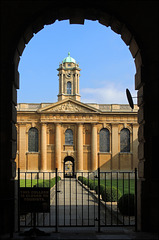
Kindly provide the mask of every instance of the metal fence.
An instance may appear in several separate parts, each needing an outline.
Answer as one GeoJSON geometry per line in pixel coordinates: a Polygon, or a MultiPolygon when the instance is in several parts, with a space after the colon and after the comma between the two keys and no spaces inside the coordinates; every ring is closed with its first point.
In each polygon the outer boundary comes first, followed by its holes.
{"type": "Polygon", "coordinates": [[[54,172],[47,172],[43,173],[37,172],[22,172],[18,170],[19,218],[19,231],[21,227],[48,227],[55,228],[56,232],[61,227],[98,227],[99,232],[101,227],[114,226],[136,226],[137,222],[136,216],[137,194],[137,170],[130,172],[101,172],[99,168],[97,172],[75,172],[69,177],[65,178],[65,173],[56,171],[54,172]],[[34,195],[32,200],[29,199],[31,205],[34,200],[33,210],[28,210],[24,211],[22,199],[28,198],[29,190],[33,190],[34,195]],[[49,211],[46,206],[45,197],[47,197],[47,191],[49,188],[49,211]],[[40,206],[38,211],[37,208],[40,200],[40,206]],[[25,192],[26,196],[22,196],[25,192]]]}

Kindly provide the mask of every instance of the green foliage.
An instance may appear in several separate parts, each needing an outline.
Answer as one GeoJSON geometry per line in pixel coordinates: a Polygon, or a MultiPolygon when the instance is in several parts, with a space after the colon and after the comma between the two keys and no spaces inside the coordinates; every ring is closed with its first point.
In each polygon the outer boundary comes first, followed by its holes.
{"type": "MultiPolygon", "coordinates": [[[[32,180],[32,182],[32,184],[30,179],[28,179],[26,180],[26,184],[25,185],[25,181],[24,179],[20,180],[20,187],[48,187],[52,188],[56,183],[56,177],[53,178],[49,180],[45,180],[41,179],[37,180],[37,179],[32,180]]],[[[61,180],[61,177],[58,176],[57,179],[57,181],[61,180]]]]}
{"type": "Polygon", "coordinates": [[[96,185],[98,184],[93,180],[89,179],[89,181],[87,178],[80,176],[78,178],[79,181],[83,183],[83,184],[88,186],[91,190],[94,190],[96,185]]]}
{"type": "MultiPolygon", "coordinates": [[[[106,179],[106,181],[103,179],[101,179],[100,182],[100,184],[105,185],[106,183],[106,187],[111,187],[111,185],[114,187],[118,188],[122,194],[122,195],[125,194],[130,193],[134,194],[135,192],[135,179],[124,179],[124,182],[123,179],[111,179],[113,180],[109,179],[106,179]],[[130,185],[130,190],[129,188],[130,185]],[[124,185],[124,189],[123,187],[124,185]]],[[[96,180],[97,182],[99,181],[97,180],[96,180]]]]}
{"type": "Polygon", "coordinates": [[[125,194],[119,199],[118,203],[118,207],[122,215],[130,216],[134,216],[135,215],[134,204],[135,199],[134,194],[125,194]]]}
{"type": "Polygon", "coordinates": [[[89,186],[90,190],[95,190],[95,185],[96,187],[95,182],[96,181],[91,180],[89,180],[89,186]]]}
{"type": "Polygon", "coordinates": [[[104,188],[104,189],[101,194],[102,194],[102,200],[106,202],[116,202],[121,196],[122,195],[119,189],[118,188],[118,192],[117,193],[117,188],[113,187],[112,186],[112,190],[111,187],[108,187],[104,188]]]}
{"type": "Polygon", "coordinates": [[[83,184],[88,186],[88,179],[84,177],[83,180],[83,184]]]}
{"type": "MultiPolygon", "coordinates": [[[[100,187],[100,194],[102,194],[103,190],[104,192],[105,186],[101,184],[100,187]]],[[[96,193],[98,194],[98,185],[96,185],[95,188],[96,193]]]]}
{"type": "Polygon", "coordinates": [[[78,179],[80,182],[83,182],[83,177],[81,176],[79,176],[78,179]]]}
{"type": "Polygon", "coordinates": [[[38,179],[31,179],[33,180],[29,179],[20,179],[20,187],[32,187],[37,184],[38,181],[39,183],[44,181],[42,179],[36,180],[38,179]]]}

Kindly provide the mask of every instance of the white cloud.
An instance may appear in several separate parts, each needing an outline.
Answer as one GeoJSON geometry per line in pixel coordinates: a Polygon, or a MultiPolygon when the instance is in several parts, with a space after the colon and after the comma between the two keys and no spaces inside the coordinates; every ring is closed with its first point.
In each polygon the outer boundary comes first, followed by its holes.
{"type": "MultiPolygon", "coordinates": [[[[106,86],[104,86],[100,88],[85,88],[81,89],[81,97],[82,102],[93,103],[93,102],[95,103],[112,104],[128,104],[125,92],[125,89],[121,89],[121,87],[114,84],[109,84],[106,86]]],[[[133,94],[135,94],[134,91],[133,94]]]]}

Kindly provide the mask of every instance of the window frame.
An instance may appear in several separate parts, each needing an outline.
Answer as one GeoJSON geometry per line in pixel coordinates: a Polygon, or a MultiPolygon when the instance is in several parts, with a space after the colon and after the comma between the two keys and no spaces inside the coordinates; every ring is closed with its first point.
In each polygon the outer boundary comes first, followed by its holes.
{"type": "Polygon", "coordinates": [[[102,153],[110,153],[110,133],[109,129],[105,128],[102,128],[99,133],[99,152],[102,153]],[[106,133],[105,139],[106,143],[104,146],[104,141],[102,144],[101,142],[101,138],[102,136],[101,135],[103,131],[106,133]],[[103,151],[102,148],[105,148],[103,151]],[[107,151],[104,151],[105,150],[107,151]]]}
{"type": "MultiPolygon", "coordinates": [[[[65,135],[65,145],[67,145],[72,146],[74,143],[73,134],[73,130],[69,128],[67,130],[66,128],[65,135]],[[68,139],[67,140],[66,142],[66,135],[68,132],[68,130],[71,134],[72,132],[71,139],[71,140],[68,141],[68,139]],[[69,144],[69,142],[70,142],[70,143],[69,144]]],[[[71,136],[67,137],[68,138],[70,138],[70,137],[71,136]]]]}
{"type": "Polygon", "coordinates": [[[70,95],[72,91],[72,85],[71,81],[67,81],[67,94],[69,94],[70,95]],[[70,84],[70,87],[68,87],[68,84],[70,84]]]}
{"type": "Polygon", "coordinates": [[[39,151],[39,132],[37,128],[35,127],[31,127],[28,132],[28,152],[31,153],[38,153],[39,151]],[[34,130],[34,132],[35,136],[32,136],[30,135],[32,130],[34,130]],[[33,139],[31,140],[31,136],[32,138],[36,137],[35,138],[34,140],[33,139]],[[30,141],[32,141],[35,141],[31,143],[30,143],[30,141]],[[34,143],[34,147],[32,146],[34,143]]]}
{"type": "Polygon", "coordinates": [[[130,130],[128,128],[124,128],[122,129],[121,129],[120,133],[120,153],[130,153],[130,130]],[[125,144],[121,143],[121,141],[123,141],[121,138],[125,137],[123,136],[122,135],[125,130],[127,133],[127,137],[126,135],[127,139],[127,140],[124,141],[127,141],[125,145],[125,146],[123,145],[125,144]]]}

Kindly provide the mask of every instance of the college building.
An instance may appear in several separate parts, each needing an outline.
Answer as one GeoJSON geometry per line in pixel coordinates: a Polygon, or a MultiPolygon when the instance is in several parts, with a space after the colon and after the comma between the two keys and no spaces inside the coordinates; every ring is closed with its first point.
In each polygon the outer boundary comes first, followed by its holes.
{"type": "Polygon", "coordinates": [[[73,174],[77,171],[84,171],[82,172],[95,171],[99,166],[102,171],[121,170],[134,170],[135,167],[138,167],[138,158],[137,154],[138,144],[138,129],[137,114],[138,108],[135,104],[133,111],[127,104],[107,104],[85,103],[80,101],[79,85],[80,77],[80,69],[74,58],[73,59],[68,52],[68,56],[63,60],[58,69],[59,87],[58,101],[54,103],[42,103],[38,104],[32,103],[19,103],[17,107],[17,149],[16,162],[21,171],[32,171],[49,172],[53,171],[57,168],[68,176],[73,174]]]}

